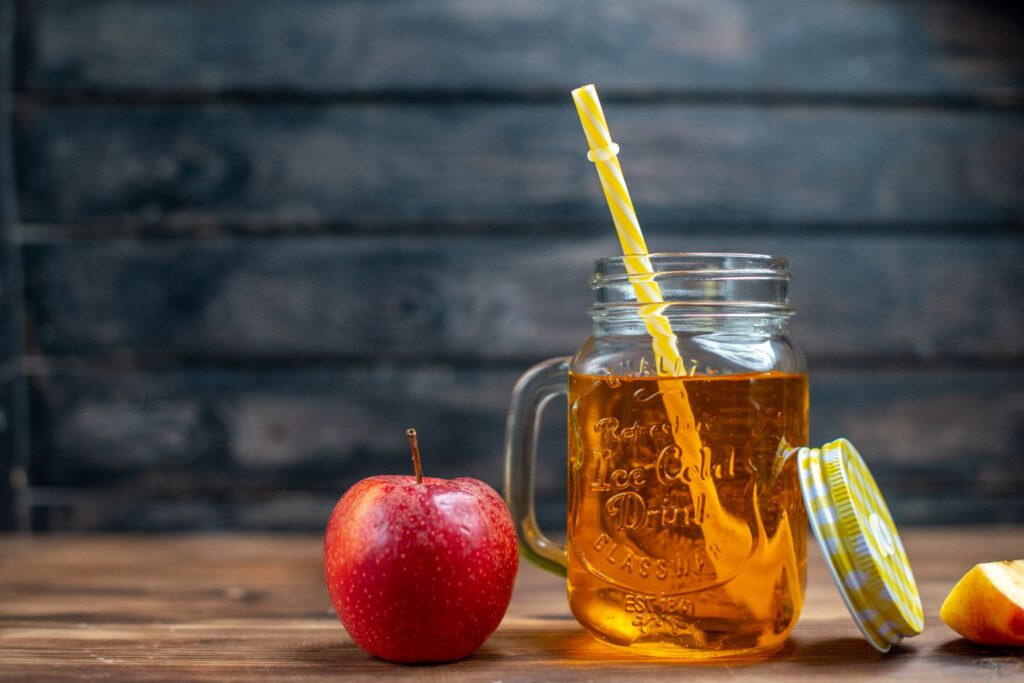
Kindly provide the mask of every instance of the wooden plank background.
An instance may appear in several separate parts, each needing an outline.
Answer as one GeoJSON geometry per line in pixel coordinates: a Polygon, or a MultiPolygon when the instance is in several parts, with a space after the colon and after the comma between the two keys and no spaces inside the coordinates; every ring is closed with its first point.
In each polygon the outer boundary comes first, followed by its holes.
{"type": "MultiPolygon", "coordinates": [[[[124,353],[223,357],[354,356],[362,358],[440,359],[458,364],[474,359],[519,364],[572,352],[589,335],[592,293],[586,283],[594,260],[616,247],[613,237],[398,237],[163,240],[120,239],[38,243],[25,248],[30,317],[40,322],[34,342],[39,352],[52,355],[124,353]]],[[[813,366],[819,362],[929,360],[942,356],[1013,360],[1024,354],[1024,313],[1018,300],[1024,244],[1017,236],[890,237],[886,236],[689,237],[678,232],[650,236],[666,249],[741,250],[787,255],[793,270],[794,332],[813,366]]]]}
{"type": "Polygon", "coordinates": [[[17,430],[12,429],[15,413],[14,405],[18,380],[17,363],[18,353],[15,347],[16,332],[15,311],[19,303],[18,296],[12,296],[12,282],[14,278],[14,265],[17,253],[11,242],[14,215],[12,203],[13,197],[10,138],[6,132],[10,126],[10,76],[12,23],[13,15],[9,2],[0,7],[0,63],[3,67],[0,71],[0,135],[0,529],[9,529],[15,525],[13,474],[17,466],[15,441],[17,430]]]}
{"type": "Polygon", "coordinates": [[[34,91],[113,90],[222,93],[226,91],[328,93],[420,91],[429,99],[438,91],[469,89],[498,94],[552,92],[562,99],[566,83],[584,82],[599,74],[603,89],[657,96],[667,93],[788,93],[929,96],[1018,95],[1022,77],[1020,26],[1011,12],[1015,3],[955,1],[866,2],[854,0],[725,0],[713,4],[694,0],[638,0],[625,7],[614,0],[556,3],[534,0],[435,1],[295,0],[283,6],[274,0],[92,0],[34,0],[29,63],[23,64],[23,82],[34,91]]]}
{"type": "MultiPolygon", "coordinates": [[[[144,222],[193,225],[241,224],[250,230],[299,222],[381,232],[417,225],[427,230],[447,226],[469,232],[516,231],[525,223],[542,232],[572,225],[598,235],[607,222],[592,169],[580,163],[578,118],[564,102],[533,104],[458,104],[148,105],[112,109],[108,106],[27,107],[18,112],[17,133],[24,150],[19,176],[23,217],[32,222],[70,224],[144,222]]],[[[1011,222],[1024,213],[1024,138],[1019,111],[887,109],[795,106],[636,104],[610,109],[635,199],[649,228],[677,228],[706,222],[731,228],[757,221],[788,227],[829,222],[955,226],[1011,222]]]]}
{"type": "MultiPolygon", "coordinates": [[[[498,485],[504,415],[514,378],[535,361],[572,352],[587,334],[591,261],[617,248],[567,90],[591,79],[599,83],[648,240],[662,250],[758,251],[791,259],[795,333],[812,367],[812,438],[847,435],[865,452],[902,523],[1023,522],[1024,374],[1024,18],[1015,3],[954,1],[760,0],[618,2],[273,0],[19,0],[4,39],[13,39],[13,152],[3,153],[14,172],[0,180],[17,202],[9,264],[25,269],[7,328],[13,377],[29,380],[29,409],[12,422],[24,455],[5,448],[1,525],[57,529],[318,529],[338,494],[360,476],[405,469],[404,426],[417,424],[434,474],[478,476],[498,485]]],[[[546,419],[540,517],[551,526],[564,514],[561,414],[546,419]]]]}

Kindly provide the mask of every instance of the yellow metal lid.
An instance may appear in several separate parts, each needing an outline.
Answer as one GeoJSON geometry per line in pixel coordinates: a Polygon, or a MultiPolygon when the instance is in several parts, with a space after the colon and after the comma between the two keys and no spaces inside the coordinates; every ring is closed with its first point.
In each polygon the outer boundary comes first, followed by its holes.
{"type": "Polygon", "coordinates": [[[857,450],[847,439],[837,439],[819,449],[803,448],[797,453],[803,495],[812,529],[841,594],[858,627],[876,650],[885,653],[904,638],[919,634],[923,628],[923,611],[919,594],[903,545],[885,502],[871,474],[857,450]]]}

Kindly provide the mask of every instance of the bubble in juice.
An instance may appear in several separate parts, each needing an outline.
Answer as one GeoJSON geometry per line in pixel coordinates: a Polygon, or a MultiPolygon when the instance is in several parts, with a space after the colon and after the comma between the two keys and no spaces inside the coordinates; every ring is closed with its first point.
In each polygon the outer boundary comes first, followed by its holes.
{"type": "Polygon", "coordinates": [[[807,375],[772,372],[708,377],[607,377],[569,374],[568,585],[570,608],[581,623],[605,642],[656,655],[703,657],[773,649],[782,644],[800,613],[806,580],[806,518],[794,457],[785,456],[789,449],[807,444],[808,392],[807,375]]]}

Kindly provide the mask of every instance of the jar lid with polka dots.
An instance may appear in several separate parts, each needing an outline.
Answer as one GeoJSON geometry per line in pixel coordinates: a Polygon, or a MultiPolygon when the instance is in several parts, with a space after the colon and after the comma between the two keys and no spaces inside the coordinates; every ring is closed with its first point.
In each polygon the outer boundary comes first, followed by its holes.
{"type": "Polygon", "coordinates": [[[862,457],[850,442],[841,438],[818,448],[803,448],[798,451],[798,462],[803,496],[812,529],[839,590],[850,612],[861,631],[874,648],[884,653],[904,638],[918,635],[923,630],[923,610],[917,586],[905,551],[885,501],[862,457]]]}

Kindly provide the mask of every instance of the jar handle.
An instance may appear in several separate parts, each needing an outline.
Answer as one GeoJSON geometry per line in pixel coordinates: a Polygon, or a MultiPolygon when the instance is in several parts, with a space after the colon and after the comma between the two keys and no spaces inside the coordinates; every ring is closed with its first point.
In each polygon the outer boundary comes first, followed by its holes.
{"type": "Polygon", "coordinates": [[[567,394],[569,357],[549,359],[536,365],[522,375],[514,387],[507,421],[505,443],[505,497],[513,518],[521,552],[529,561],[544,569],[565,577],[567,570],[566,547],[551,540],[539,529],[535,513],[535,479],[539,418],[547,402],[556,396],[567,394]]]}

